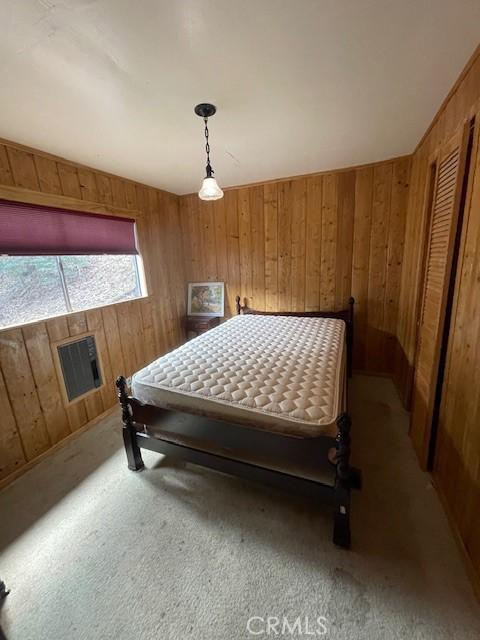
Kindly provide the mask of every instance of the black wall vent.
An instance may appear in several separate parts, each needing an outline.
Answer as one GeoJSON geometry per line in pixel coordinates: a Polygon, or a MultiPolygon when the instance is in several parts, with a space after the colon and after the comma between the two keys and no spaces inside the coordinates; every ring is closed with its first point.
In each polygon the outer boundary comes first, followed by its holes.
{"type": "Polygon", "coordinates": [[[62,369],[68,400],[71,401],[93,389],[100,387],[102,383],[101,375],[94,335],[72,342],[58,346],[58,353],[62,369]]]}

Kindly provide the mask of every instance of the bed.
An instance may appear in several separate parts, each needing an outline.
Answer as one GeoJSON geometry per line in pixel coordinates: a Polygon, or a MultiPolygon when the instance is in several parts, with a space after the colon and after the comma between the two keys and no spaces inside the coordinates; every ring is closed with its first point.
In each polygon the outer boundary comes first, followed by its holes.
{"type": "Polygon", "coordinates": [[[353,297],[349,301],[348,308],[338,312],[268,312],[250,309],[236,297],[237,315],[158,359],[133,375],[129,396],[125,377],[117,378],[118,397],[122,408],[124,442],[129,468],[139,472],[143,467],[141,448],[148,449],[220,471],[307,495],[333,506],[334,515],[333,538],[335,545],[350,548],[350,489],[360,487],[360,472],[349,465],[351,419],[348,413],[347,377],[351,374],[353,333],[353,297]]]}

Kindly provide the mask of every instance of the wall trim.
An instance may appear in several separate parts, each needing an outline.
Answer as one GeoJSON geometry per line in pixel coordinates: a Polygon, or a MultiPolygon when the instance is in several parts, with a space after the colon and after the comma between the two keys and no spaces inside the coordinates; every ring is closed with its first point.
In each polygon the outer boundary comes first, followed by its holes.
{"type": "MultiPolygon", "coordinates": [[[[305,179],[328,175],[332,174],[345,173],[352,171],[374,167],[408,159],[411,159],[413,154],[405,154],[383,160],[333,169],[326,170],[305,174],[294,175],[276,178],[244,184],[222,187],[223,191],[239,190],[246,188],[259,187],[264,185],[275,184],[288,181],[305,179]]],[[[178,195],[179,199],[197,195],[197,192],[178,195]]]]}
{"type": "Polygon", "coordinates": [[[137,210],[122,208],[116,206],[103,203],[102,204],[79,199],[68,196],[34,191],[21,187],[0,185],[0,199],[10,200],[23,203],[40,205],[57,208],[61,208],[100,215],[109,215],[139,219],[143,215],[141,211],[137,210]]]}

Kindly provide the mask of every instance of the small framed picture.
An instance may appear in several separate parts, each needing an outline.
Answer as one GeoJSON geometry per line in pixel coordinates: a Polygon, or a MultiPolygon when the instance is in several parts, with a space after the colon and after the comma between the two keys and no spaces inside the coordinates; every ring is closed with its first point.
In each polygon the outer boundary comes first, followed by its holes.
{"type": "Polygon", "coordinates": [[[189,283],[188,288],[188,316],[224,317],[224,282],[203,282],[201,283],[189,283]]]}

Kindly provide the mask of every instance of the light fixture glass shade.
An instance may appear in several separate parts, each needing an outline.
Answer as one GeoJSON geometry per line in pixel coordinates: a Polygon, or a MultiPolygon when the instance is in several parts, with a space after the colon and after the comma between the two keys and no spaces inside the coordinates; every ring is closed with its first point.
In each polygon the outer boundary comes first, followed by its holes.
{"type": "Polygon", "coordinates": [[[203,181],[202,186],[198,194],[200,199],[205,200],[217,200],[222,198],[224,194],[222,190],[218,185],[215,178],[211,177],[206,177],[203,181]]]}

